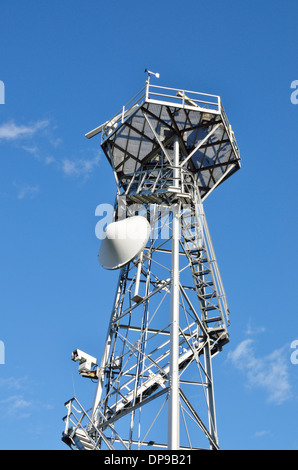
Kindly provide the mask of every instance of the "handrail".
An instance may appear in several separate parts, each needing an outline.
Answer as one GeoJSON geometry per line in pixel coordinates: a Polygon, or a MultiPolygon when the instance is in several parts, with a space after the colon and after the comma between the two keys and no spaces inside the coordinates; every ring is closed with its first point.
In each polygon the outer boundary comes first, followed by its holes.
{"type": "Polygon", "coordinates": [[[147,90],[146,97],[150,100],[152,96],[162,97],[176,101],[180,99],[182,106],[202,107],[211,111],[220,111],[220,98],[218,95],[214,95],[200,92],[195,92],[193,91],[174,88],[164,87],[155,85],[147,84],[147,90]],[[169,94],[164,92],[165,90],[176,93],[174,94],[169,94]],[[213,98],[215,99],[213,101],[209,100],[213,98]],[[156,91],[152,90],[156,88],[156,91]]]}
{"type": "Polygon", "coordinates": [[[155,99],[152,97],[163,97],[173,101],[184,106],[203,108],[208,111],[219,112],[221,111],[221,101],[219,96],[200,92],[197,92],[175,88],[165,87],[154,85],[147,83],[137,94],[114,115],[110,120],[105,123],[102,134],[102,143],[109,134],[117,125],[119,121],[123,122],[131,113],[134,109],[144,101],[149,101],[155,99]],[[170,94],[164,92],[166,91],[175,92],[175,94],[170,93],[170,94]]]}
{"type": "Polygon", "coordinates": [[[121,120],[122,124],[129,113],[131,109],[133,111],[134,106],[135,108],[145,99],[146,95],[147,85],[141,89],[133,98],[118,111],[110,120],[105,123],[105,128],[104,126],[101,138],[101,143],[108,136],[111,130],[111,128],[115,127],[120,120],[121,120]]]}
{"type": "Polygon", "coordinates": [[[193,93],[191,94],[202,95],[216,98],[220,98],[219,97],[218,95],[209,94],[201,92],[196,92],[188,90],[183,90],[180,88],[163,87],[163,86],[149,84],[149,88],[157,88],[169,90],[174,91],[183,91],[187,93],[193,93]]]}

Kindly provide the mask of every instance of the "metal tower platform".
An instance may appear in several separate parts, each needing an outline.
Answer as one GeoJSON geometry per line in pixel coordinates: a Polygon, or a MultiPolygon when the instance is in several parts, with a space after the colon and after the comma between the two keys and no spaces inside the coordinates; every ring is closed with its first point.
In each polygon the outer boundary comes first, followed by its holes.
{"type": "Polygon", "coordinates": [[[113,450],[158,449],[219,449],[216,422],[212,361],[228,341],[229,311],[202,203],[211,192],[240,168],[240,155],[234,135],[225,113],[219,96],[151,85],[148,79],[144,88],[110,120],[87,134],[87,139],[101,133],[101,146],[113,170],[117,186],[115,206],[115,221],[141,215],[150,222],[151,233],[144,249],[121,267],[103,355],[100,362],[78,350],[73,353],[73,359],[80,361],[79,371],[83,375],[97,380],[97,388],[91,409],[84,408],[76,397],[66,403],[67,410],[63,440],[72,447],[79,449],[113,450]]]}

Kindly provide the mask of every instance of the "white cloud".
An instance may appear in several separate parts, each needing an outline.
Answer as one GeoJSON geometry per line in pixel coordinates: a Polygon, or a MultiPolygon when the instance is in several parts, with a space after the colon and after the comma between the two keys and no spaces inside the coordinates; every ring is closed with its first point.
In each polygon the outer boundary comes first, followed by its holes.
{"type": "Polygon", "coordinates": [[[6,418],[10,417],[21,419],[26,419],[30,417],[32,413],[32,403],[25,399],[21,394],[18,395],[13,395],[7,398],[0,400],[0,411],[1,407],[6,418]]]}
{"type": "Polygon", "coordinates": [[[269,401],[279,405],[291,397],[291,387],[289,382],[288,361],[285,355],[285,351],[283,348],[274,350],[273,352],[263,357],[256,357],[255,350],[253,345],[254,341],[251,339],[246,339],[239,344],[234,351],[229,352],[228,357],[236,368],[245,373],[249,386],[254,387],[261,388],[267,392],[269,401]]]}
{"type": "Polygon", "coordinates": [[[43,409],[49,412],[53,407],[52,405],[35,399],[27,399],[26,395],[31,394],[35,390],[36,386],[28,377],[9,377],[7,378],[0,378],[0,388],[1,392],[0,405],[0,419],[26,419],[32,416],[32,414],[38,410],[43,409]]]}
{"type": "Polygon", "coordinates": [[[268,431],[266,430],[262,430],[260,431],[256,431],[254,435],[254,437],[258,438],[262,438],[262,437],[271,435],[272,434],[268,431]]]}
{"type": "Polygon", "coordinates": [[[5,405],[10,414],[11,413],[12,413],[31,406],[31,402],[28,401],[24,399],[22,395],[18,394],[20,395],[14,395],[2,400],[1,401],[0,403],[5,405]]]}
{"type": "Polygon", "coordinates": [[[76,160],[64,159],[62,162],[62,170],[65,175],[70,176],[75,176],[75,177],[79,176],[88,177],[93,171],[96,166],[98,166],[101,157],[97,154],[94,158],[90,159],[80,159],[76,160]]]}
{"type": "Polygon", "coordinates": [[[25,184],[23,185],[18,187],[18,199],[25,199],[23,198],[29,197],[31,198],[35,196],[39,191],[39,186],[37,185],[32,186],[30,185],[25,184]]]}
{"type": "Polygon", "coordinates": [[[249,320],[247,326],[246,334],[249,335],[254,335],[265,332],[267,330],[264,327],[260,326],[252,326],[251,324],[251,320],[249,320]]]}
{"type": "Polygon", "coordinates": [[[36,132],[49,126],[49,120],[41,120],[29,125],[17,125],[14,121],[10,121],[1,125],[0,126],[0,140],[13,140],[18,139],[22,137],[29,137],[33,136],[36,132]]]}
{"type": "Polygon", "coordinates": [[[4,378],[0,379],[1,397],[5,396],[5,390],[13,390],[15,393],[6,397],[7,398],[1,398],[0,403],[0,412],[2,415],[20,418],[28,418],[31,414],[32,402],[31,402],[24,398],[22,391],[28,386],[28,381],[27,377],[20,378],[12,377],[4,378]]]}
{"type": "Polygon", "coordinates": [[[18,390],[22,388],[24,384],[24,382],[27,382],[27,378],[21,378],[9,377],[7,378],[0,378],[0,388],[3,387],[10,389],[13,389],[18,390]]]}
{"type": "MultiPolygon", "coordinates": [[[[85,180],[89,177],[99,164],[100,158],[100,152],[97,150],[88,149],[89,155],[81,157],[79,154],[69,158],[61,157],[61,145],[63,140],[55,135],[56,128],[49,120],[45,119],[26,124],[19,124],[12,120],[0,125],[0,143],[7,142],[28,153],[46,166],[56,167],[57,170],[69,177],[81,178],[85,180]]],[[[39,190],[38,186],[23,185],[19,188],[18,199],[35,196],[39,190]]]]}
{"type": "Polygon", "coordinates": [[[46,165],[48,165],[55,162],[55,158],[51,156],[46,156],[44,160],[46,165]]]}
{"type": "Polygon", "coordinates": [[[251,345],[253,342],[253,340],[249,339],[243,341],[238,345],[234,351],[230,351],[228,354],[228,358],[230,358],[235,366],[239,369],[243,369],[245,366],[245,364],[247,368],[247,363],[250,359],[251,345]]]}

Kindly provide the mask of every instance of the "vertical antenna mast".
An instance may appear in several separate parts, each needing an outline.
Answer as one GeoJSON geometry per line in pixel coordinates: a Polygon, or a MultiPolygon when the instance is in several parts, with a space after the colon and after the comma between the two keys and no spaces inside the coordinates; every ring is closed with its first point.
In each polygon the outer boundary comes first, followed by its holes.
{"type": "MultiPolygon", "coordinates": [[[[179,417],[180,413],[179,404],[179,235],[180,213],[180,203],[173,204],[172,239],[172,256],[171,279],[171,307],[170,348],[169,394],[168,432],[168,448],[172,450],[179,450],[179,417]]],[[[174,139],[173,168],[173,187],[179,190],[180,181],[179,160],[179,143],[177,135],[174,139]]]]}

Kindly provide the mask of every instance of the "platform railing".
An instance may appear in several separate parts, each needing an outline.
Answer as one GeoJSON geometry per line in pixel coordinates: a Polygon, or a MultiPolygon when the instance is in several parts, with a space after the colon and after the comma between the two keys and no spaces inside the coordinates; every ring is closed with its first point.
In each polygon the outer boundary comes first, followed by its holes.
{"type": "Polygon", "coordinates": [[[111,120],[107,121],[102,133],[102,143],[117,126],[119,122],[123,123],[144,101],[150,102],[167,103],[184,107],[213,112],[220,113],[221,111],[221,100],[219,96],[200,92],[195,92],[178,88],[163,87],[147,83],[137,94],[114,115],[111,120]]]}
{"type": "MultiPolygon", "coordinates": [[[[97,450],[100,446],[100,441],[103,441],[109,451],[114,449],[111,439],[107,438],[101,429],[97,427],[94,421],[90,418],[89,414],[91,410],[86,411],[77,399],[78,398],[74,397],[65,403],[67,410],[67,414],[63,419],[65,423],[65,427],[63,435],[63,440],[68,441],[77,448],[83,450],[81,448],[97,450]]],[[[119,442],[121,442],[125,450],[129,449],[114,428],[107,423],[106,427],[110,427],[115,438],[117,438],[119,442]]],[[[100,413],[105,422],[106,419],[101,412],[100,413]]]]}
{"type": "Polygon", "coordinates": [[[236,154],[237,155],[240,157],[240,152],[235,138],[234,133],[226,115],[224,108],[220,99],[220,109],[223,122],[230,137],[231,143],[233,147],[236,154]]]}
{"type": "Polygon", "coordinates": [[[175,88],[163,87],[155,85],[148,84],[146,88],[146,100],[157,99],[163,101],[161,98],[165,99],[168,102],[172,102],[181,106],[187,106],[203,108],[210,111],[220,111],[220,97],[216,95],[209,94],[187,90],[175,88]]]}

